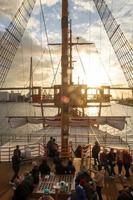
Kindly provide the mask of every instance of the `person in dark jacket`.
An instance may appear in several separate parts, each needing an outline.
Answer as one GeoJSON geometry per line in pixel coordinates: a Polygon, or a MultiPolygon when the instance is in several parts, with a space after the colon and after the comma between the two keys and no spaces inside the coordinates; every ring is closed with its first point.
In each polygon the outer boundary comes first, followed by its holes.
{"type": "Polygon", "coordinates": [[[49,157],[53,157],[52,146],[53,148],[53,137],[50,137],[50,139],[47,144],[47,148],[48,154],[49,157]]]}
{"type": "Polygon", "coordinates": [[[59,161],[55,162],[55,171],[57,172],[54,172],[58,175],[61,175],[66,174],[66,167],[63,165],[61,160],[57,160],[59,161]]]}
{"type": "Polygon", "coordinates": [[[81,179],[80,182],[76,187],[76,194],[77,200],[87,200],[87,198],[84,187],[85,185],[85,180],[83,179],[81,179]]]}
{"type": "Polygon", "coordinates": [[[70,161],[69,159],[68,164],[66,168],[66,174],[73,174],[74,175],[76,170],[71,160],[70,161]]]}
{"type": "Polygon", "coordinates": [[[119,196],[118,194],[117,200],[133,200],[133,188],[127,187],[126,186],[123,190],[119,191],[119,196]]]}
{"type": "Polygon", "coordinates": [[[87,169],[84,168],[84,165],[82,170],[81,168],[81,172],[80,170],[76,176],[75,181],[75,187],[79,184],[81,179],[83,179],[87,182],[91,181],[92,179],[87,169]]]}
{"type": "Polygon", "coordinates": [[[19,148],[19,144],[18,146],[17,144],[16,149],[14,149],[14,153],[12,154],[16,155],[16,153],[19,157],[20,159],[21,157],[21,150],[19,148]]]}
{"type": "Polygon", "coordinates": [[[32,163],[33,167],[32,170],[30,172],[33,178],[33,182],[35,185],[39,183],[39,167],[36,162],[34,162],[32,163]]]}
{"type": "Polygon", "coordinates": [[[21,160],[20,162],[20,157],[17,151],[15,151],[13,156],[12,157],[12,168],[14,172],[14,174],[10,182],[10,184],[13,184],[15,179],[17,179],[15,178],[19,179],[19,175],[20,165],[21,160]]]}
{"type": "Polygon", "coordinates": [[[107,171],[108,169],[109,176],[114,176],[115,175],[114,166],[115,168],[116,157],[116,153],[115,153],[113,148],[111,148],[109,153],[107,155],[107,164],[108,166],[107,171]]]}
{"type": "Polygon", "coordinates": [[[125,171],[125,176],[126,178],[130,177],[130,172],[129,171],[132,160],[132,158],[126,149],[125,151],[124,149],[123,156],[123,163],[125,171]]]}
{"type": "Polygon", "coordinates": [[[39,171],[41,172],[41,177],[42,179],[45,175],[49,175],[50,173],[50,168],[48,164],[47,165],[47,160],[45,159],[43,159],[42,162],[39,167],[39,171]]]}
{"type": "Polygon", "coordinates": [[[92,156],[94,159],[94,165],[95,165],[99,164],[99,160],[98,156],[100,151],[100,147],[98,142],[96,140],[95,144],[92,149],[92,156]]]}
{"type": "Polygon", "coordinates": [[[32,178],[31,174],[27,173],[25,176],[24,180],[20,182],[20,183],[16,188],[16,190],[14,190],[14,194],[12,200],[26,200],[27,198],[32,192],[34,188],[33,181],[33,176],[32,178]]]}

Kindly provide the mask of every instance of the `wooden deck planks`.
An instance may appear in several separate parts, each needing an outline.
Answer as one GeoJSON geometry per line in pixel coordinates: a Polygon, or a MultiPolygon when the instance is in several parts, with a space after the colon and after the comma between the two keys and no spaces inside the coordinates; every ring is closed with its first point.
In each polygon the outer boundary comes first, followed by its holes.
{"type": "MultiPolygon", "coordinates": [[[[131,177],[126,180],[121,177],[117,177],[113,178],[108,177],[108,175],[106,176],[105,181],[105,186],[103,190],[103,196],[104,200],[116,200],[116,199],[118,195],[118,191],[122,189],[124,185],[126,185],[133,186],[133,174],[131,174],[131,177]]],[[[0,163],[0,200],[11,200],[12,194],[13,194],[13,190],[12,190],[10,185],[9,184],[9,180],[11,179],[13,172],[12,173],[11,163],[0,163]]],[[[77,173],[80,169],[81,165],[81,159],[79,158],[75,158],[74,161],[73,160],[77,173]]],[[[31,164],[26,164],[22,166],[21,165],[21,169],[20,173],[23,174],[24,171],[28,171],[32,168],[31,164]]],[[[30,200],[34,200],[33,196],[30,200]]],[[[88,160],[88,164],[89,166],[89,162],[88,160]]]]}

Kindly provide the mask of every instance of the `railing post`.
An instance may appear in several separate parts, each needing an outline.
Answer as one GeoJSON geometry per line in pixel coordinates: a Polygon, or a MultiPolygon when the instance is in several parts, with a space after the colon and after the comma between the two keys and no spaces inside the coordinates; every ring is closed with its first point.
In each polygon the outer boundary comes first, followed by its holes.
{"type": "Polygon", "coordinates": [[[38,153],[40,157],[40,142],[38,145],[39,149],[38,153]]]}
{"type": "Polygon", "coordinates": [[[89,167],[91,170],[91,163],[92,165],[91,160],[91,156],[92,158],[91,154],[92,150],[91,145],[89,145],[90,147],[90,158],[89,167]]]}
{"type": "Polygon", "coordinates": [[[9,148],[9,163],[10,161],[10,146],[9,148]]]}
{"type": "Polygon", "coordinates": [[[0,163],[2,161],[1,158],[1,146],[0,149],[0,163]]]}

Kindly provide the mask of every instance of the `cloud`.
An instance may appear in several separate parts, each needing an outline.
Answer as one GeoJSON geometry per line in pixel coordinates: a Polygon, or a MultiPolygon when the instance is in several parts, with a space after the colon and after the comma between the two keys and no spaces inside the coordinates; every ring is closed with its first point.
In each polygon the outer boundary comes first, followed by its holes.
{"type": "Polygon", "coordinates": [[[87,0],[82,0],[84,1],[79,0],[75,0],[73,1],[75,5],[75,9],[79,11],[85,11],[85,10],[89,11],[93,11],[94,9],[94,7],[92,3],[91,3],[87,0]]]}
{"type": "MultiPolygon", "coordinates": [[[[41,0],[42,5],[52,6],[59,2],[59,0],[41,0]]],[[[36,3],[36,5],[40,5],[40,0],[38,0],[36,3]]]]}
{"type": "Polygon", "coordinates": [[[11,1],[7,0],[2,1],[4,0],[0,0],[0,6],[1,12],[5,13],[4,14],[9,16],[13,16],[16,11],[17,11],[18,7],[20,4],[18,4],[18,1],[14,0],[9,0],[11,1]]]}
{"type": "MultiPolygon", "coordinates": [[[[76,41],[76,37],[80,37],[80,42],[95,42],[95,44],[88,48],[87,46],[82,46],[78,47],[81,52],[85,51],[88,55],[90,52],[94,53],[99,54],[102,59],[103,64],[108,68],[109,64],[111,66],[109,70],[111,75],[115,78],[117,82],[124,79],[122,71],[114,54],[111,46],[107,36],[101,22],[96,9],[93,1],[85,0],[69,0],[70,5],[69,7],[70,19],[72,19],[72,29],[73,41],[76,41]]],[[[44,49],[45,51],[44,55],[41,59],[40,65],[36,70],[36,79],[38,84],[42,76],[46,80],[43,81],[48,84],[53,78],[52,70],[45,32],[43,21],[41,14],[40,8],[40,4],[39,0],[36,3],[36,4],[23,37],[22,42],[16,55],[10,71],[8,76],[6,84],[10,84],[15,85],[15,81],[14,77],[13,73],[15,73],[15,77],[20,77],[16,82],[17,85],[21,85],[24,82],[29,79],[29,75],[30,57],[33,56],[34,66],[40,61],[41,53],[44,49]],[[44,75],[42,75],[42,70],[40,66],[43,66],[44,75]]],[[[61,0],[42,0],[43,8],[45,19],[48,37],[50,43],[61,43],[61,33],[60,29],[61,17],[61,0]]],[[[128,40],[133,44],[132,35],[132,27],[133,11],[132,13],[133,4],[132,0],[125,2],[125,0],[121,0],[113,1],[113,5],[111,0],[105,0],[111,9],[113,14],[116,18],[128,40]]],[[[1,34],[9,23],[12,17],[16,12],[19,5],[16,5],[16,0],[0,0],[0,16],[1,20],[0,24],[0,28],[1,34]]],[[[56,69],[60,60],[61,52],[61,47],[57,46],[50,46],[55,69],[56,69]]],[[[21,3],[23,1],[18,1],[21,3]]]]}

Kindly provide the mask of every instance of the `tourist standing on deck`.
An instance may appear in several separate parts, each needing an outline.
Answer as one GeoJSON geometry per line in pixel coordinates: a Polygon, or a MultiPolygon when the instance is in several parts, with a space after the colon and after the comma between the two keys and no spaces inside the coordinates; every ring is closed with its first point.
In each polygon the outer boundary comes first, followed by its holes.
{"type": "Polygon", "coordinates": [[[19,176],[20,164],[21,160],[20,162],[20,156],[19,151],[15,150],[17,151],[14,150],[14,155],[12,157],[12,168],[14,172],[14,174],[10,182],[10,184],[13,184],[15,179],[18,178],[19,180],[19,176]]]}
{"type": "Polygon", "coordinates": [[[34,188],[33,181],[33,177],[32,179],[31,173],[30,175],[27,171],[26,173],[25,171],[24,178],[16,187],[15,189],[14,187],[14,192],[12,200],[27,200],[28,197],[32,192],[34,188]]]}
{"type": "Polygon", "coordinates": [[[36,162],[35,160],[32,164],[33,166],[32,170],[30,172],[33,178],[33,182],[35,185],[39,183],[39,167],[37,163],[36,162]]]}
{"type": "Polygon", "coordinates": [[[76,170],[74,165],[73,164],[71,159],[70,161],[69,159],[68,164],[66,168],[66,174],[70,174],[74,175],[76,170]]]}
{"type": "Polygon", "coordinates": [[[115,174],[114,168],[115,166],[116,159],[116,155],[113,148],[111,148],[109,153],[107,155],[107,160],[108,168],[109,176],[113,177],[115,174]]]}
{"type": "Polygon", "coordinates": [[[98,158],[100,150],[100,146],[98,142],[96,140],[95,144],[92,149],[92,156],[94,159],[94,165],[100,164],[99,163],[99,158],[98,158]]]}
{"type": "Polygon", "coordinates": [[[54,157],[59,157],[58,144],[57,145],[56,141],[54,137],[53,139],[52,152],[54,157]]]}
{"type": "Polygon", "coordinates": [[[131,177],[130,176],[130,175],[129,171],[132,160],[132,158],[126,149],[125,151],[124,149],[123,154],[123,163],[125,171],[125,178],[131,177]]]}
{"type": "Polygon", "coordinates": [[[121,176],[123,163],[123,152],[119,150],[118,149],[116,155],[116,159],[118,170],[118,175],[121,176]]]}
{"type": "Polygon", "coordinates": [[[79,183],[76,187],[76,198],[77,196],[76,200],[87,200],[87,198],[84,187],[85,185],[85,180],[83,179],[81,179],[79,183]]]}
{"type": "Polygon", "coordinates": [[[41,178],[43,179],[45,175],[49,175],[51,170],[50,169],[49,165],[47,164],[47,160],[45,159],[43,159],[42,162],[39,167],[39,171],[41,172],[41,178]]]}
{"type": "Polygon", "coordinates": [[[95,178],[94,179],[96,183],[96,189],[99,199],[99,200],[103,200],[101,191],[102,191],[103,186],[104,188],[104,178],[105,170],[102,170],[102,166],[100,165],[98,165],[98,171],[95,171],[95,178]]]}
{"type": "Polygon", "coordinates": [[[17,144],[16,149],[15,148],[13,154],[15,155],[16,153],[19,157],[20,159],[21,157],[21,150],[19,148],[19,144],[18,146],[17,144]]]}
{"type": "Polygon", "coordinates": [[[104,167],[105,171],[107,168],[107,149],[103,149],[103,152],[100,153],[100,165],[104,167]]]}
{"type": "Polygon", "coordinates": [[[52,157],[53,156],[52,153],[53,139],[53,137],[50,137],[50,139],[47,144],[47,146],[48,156],[52,157]]]}

